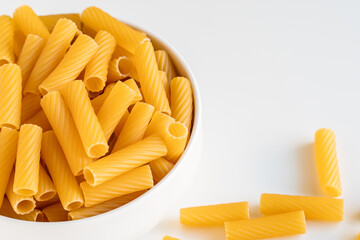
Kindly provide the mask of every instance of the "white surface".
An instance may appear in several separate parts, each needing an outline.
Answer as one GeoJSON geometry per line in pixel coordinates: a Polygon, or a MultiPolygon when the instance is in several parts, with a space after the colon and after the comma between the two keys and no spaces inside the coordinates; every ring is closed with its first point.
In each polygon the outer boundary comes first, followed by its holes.
{"type": "Polygon", "coordinates": [[[28,2],[39,14],[78,11],[89,5],[96,5],[114,15],[150,30],[166,39],[175,46],[188,62],[198,79],[204,108],[204,152],[200,170],[192,185],[159,225],[138,240],[159,240],[166,234],[186,240],[224,239],[223,228],[197,229],[182,227],[178,222],[178,209],[182,207],[237,201],[250,201],[253,216],[258,216],[259,197],[261,192],[315,195],[320,195],[315,171],[312,146],[314,132],[319,127],[331,127],[337,135],[338,154],[343,184],[346,209],[344,223],[326,223],[308,222],[308,231],[306,235],[284,239],[355,239],[360,229],[360,159],[359,137],[360,131],[360,74],[359,70],[360,62],[359,1],[317,1],[313,0],[283,1],[226,1],[222,4],[206,1],[111,1],[61,1],[2,1],[2,12],[11,13],[19,4],[28,2]]]}

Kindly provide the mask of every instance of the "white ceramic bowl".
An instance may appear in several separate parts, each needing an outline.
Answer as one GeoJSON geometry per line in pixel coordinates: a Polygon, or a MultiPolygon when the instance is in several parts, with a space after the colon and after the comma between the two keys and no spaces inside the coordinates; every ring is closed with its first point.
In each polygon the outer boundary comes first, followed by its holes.
{"type": "Polygon", "coordinates": [[[165,178],[153,188],[135,200],[119,208],[97,216],[75,221],[53,223],[27,222],[0,216],[1,239],[35,239],[39,240],[58,239],[84,239],[88,240],[111,239],[125,240],[132,239],[140,236],[155,226],[162,218],[183,192],[190,182],[198,166],[199,161],[201,157],[202,143],[202,113],[200,95],[195,77],[187,64],[183,58],[169,43],[157,36],[136,26],[132,26],[147,33],[151,39],[156,49],[163,49],[168,52],[179,75],[187,77],[192,83],[195,106],[193,128],[191,137],[184,153],[175,166],[165,178]]]}

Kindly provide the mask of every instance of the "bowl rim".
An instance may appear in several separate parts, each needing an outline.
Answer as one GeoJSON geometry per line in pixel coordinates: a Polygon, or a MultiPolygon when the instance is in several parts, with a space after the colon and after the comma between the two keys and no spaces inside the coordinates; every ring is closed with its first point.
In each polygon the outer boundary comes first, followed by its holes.
{"type": "MultiPolygon", "coordinates": [[[[190,80],[192,88],[194,102],[193,119],[193,123],[192,128],[191,135],[188,142],[186,147],[183,153],[177,162],[174,166],[164,178],[150,189],[137,198],[119,207],[104,213],[98,215],[76,220],[56,222],[44,222],[26,221],[0,215],[0,219],[7,221],[12,221],[25,224],[37,224],[56,225],[81,224],[92,221],[96,221],[100,218],[123,211],[126,207],[131,206],[135,204],[145,198],[149,198],[155,192],[160,188],[167,182],[169,178],[173,178],[179,168],[181,168],[189,152],[193,147],[194,138],[200,134],[200,126],[202,115],[202,108],[200,92],[198,86],[197,81],[195,76],[184,57],[181,55],[173,45],[162,37],[150,30],[142,28],[136,24],[129,22],[120,18],[115,18],[118,20],[135,29],[146,33],[146,34],[151,40],[155,39],[155,41],[161,43],[165,47],[167,52],[170,52],[169,55],[174,55],[182,66],[187,75],[186,77],[190,80]]],[[[190,161],[190,158],[187,159],[190,161]]]]}

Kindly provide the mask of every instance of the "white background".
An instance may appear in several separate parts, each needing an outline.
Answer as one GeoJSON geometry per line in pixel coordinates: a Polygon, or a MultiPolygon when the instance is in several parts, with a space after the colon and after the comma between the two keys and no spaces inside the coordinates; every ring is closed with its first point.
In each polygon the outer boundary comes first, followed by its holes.
{"type": "Polygon", "coordinates": [[[360,116],[360,1],[317,1],[313,0],[283,1],[210,1],[77,1],[73,0],[51,1],[8,1],[2,1],[2,13],[11,14],[17,6],[26,3],[32,6],[39,15],[63,12],[79,12],[89,5],[97,5],[116,17],[132,22],[161,36],[174,45],[190,64],[197,78],[202,96],[204,111],[204,154],[198,174],[192,184],[159,225],[138,240],[157,240],[167,234],[184,240],[201,239],[217,240],[225,238],[223,227],[199,229],[183,227],[178,223],[178,209],[182,207],[238,201],[251,201],[251,216],[259,216],[258,204],[261,192],[282,193],[321,196],[314,163],[313,140],[316,129],[323,127],[330,127],[336,132],[338,153],[345,203],[345,221],[341,223],[324,223],[309,221],[306,235],[284,239],[355,239],[360,229],[360,116]]]}

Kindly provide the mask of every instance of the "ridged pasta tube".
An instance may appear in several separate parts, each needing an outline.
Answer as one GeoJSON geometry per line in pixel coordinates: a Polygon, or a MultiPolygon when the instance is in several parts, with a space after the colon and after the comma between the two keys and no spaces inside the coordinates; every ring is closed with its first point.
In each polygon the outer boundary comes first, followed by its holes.
{"type": "Polygon", "coordinates": [[[97,114],[104,102],[110,93],[112,89],[115,85],[117,83],[113,83],[109,84],[105,87],[104,92],[100,95],[91,100],[91,103],[95,113],[97,114]]]}
{"type": "Polygon", "coordinates": [[[47,173],[45,169],[40,165],[39,174],[39,181],[38,190],[34,197],[37,201],[47,201],[53,198],[56,194],[56,190],[55,186],[50,178],[47,173]]]}
{"type": "Polygon", "coordinates": [[[56,187],[57,192],[61,202],[64,209],[68,211],[74,210],[81,207],[84,201],[82,194],[76,179],[72,173],[63,152],[53,131],[50,131],[43,133],[43,138],[41,152],[42,157],[48,168],[49,172],[56,187]]]}
{"type": "Polygon", "coordinates": [[[185,225],[192,226],[204,226],[223,225],[225,221],[230,221],[244,219],[249,219],[249,202],[235,202],[237,203],[232,203],[212,205],[195,207],[185,208],[180,209],[180,223],[185,225]]]}
{"type": "Polygon", "coordinates": [[[160,182],[169,172],[174,166],[174,164],[164,158],[160,158],[150,162],[149,165],[150,166],[154,181],[156,183],[160,182]]]}
{"type": "Polygon", "coordinates": [[[104,133],[96,115],[92,107],[84,82],[80,80],[76,80],[65,85],[65,87],[61,90],[64,100],[70,111],[85,150],[88,156],[92,158],[98,158],[104,156],[108,151],[109,147],[105,138],[104,133]]]}
{"type": "Polygon", "coordinates": [[[150,41],[143,41],[139,46],[135,54],[135,58],[134,63],[138,77],[138,81],[140,82],[143,93],[144,98],[146,102],[154,106],[156,111],[159,111],[170,115],[171,111],[168,98],[167,98],[165,90],[161,81],[158,76],[158,68],[152,44],[150,41]]]}
{"type": "Polygon", "coordinates": [[[117,137],[119,137],[120,133],[121,133],[122,129],[124,126],[129,116],[129,112],[127,109],[119,122],[116,127],[114,131],[114,135],[117,137]]]}
{"type": "Polygon", "coordinates": [[[40,102],[41,98],[39,95],[33,94],[27,94],[22,98],[21,107],[21,122],[23,123],[28,119],[41,110],[40,102]]]}
{"type": "Polygon", "coordinates": [[[98,48],[97,43],[90,37],[82,33],[71,46],[67,52],[64,57],[58,65],[48,77],[40,84],[39,89],[40,93],[43,95],[51,91],[60,90],[67,83],[72,81],[76,79],[76,78],[85,67],[92,57],[96,52],[98,48]]]}
{"type": "Polygon", "coordinates": [[[166,114],[156,111],[153,116],[148,126],[144,135],[144,137],[146,137],[151,135],[155,133],[160,134],[168,129],[169,125],[175,122],[174,118],[171,117],[166,114]]]}
{"type": "Polygon", "coordinates": [[[51,222],[67,221],[68,211],[66,211],[63,207],[61,203],[57,203],[47,207],[42,210],[48,221],[51,222]]]}
{"type": "Polygon", "coordinates": [[[17,147],[18,143],[18,139],[19,133],[15,130],[10,128],[4,127],[1,129],[0,136],[0,175],[1,179],[0,184],[0,206],[2,205],[4,196],[9,180],[16,157],[17,147]]]}
{"type": "Polygon", "coordinates": [[[300,196],[296,196],[276,194],[262,194],[261,196],[260,205],[261,213],[265,215],[271,215],[289,212],[294,211],[303,210],[305,215],[306,219],[324,220],[331,221],[342,221],[344,212],[344,199],[339,199],[324,197],[300,196]]]}
{"type": "Polygon", "coordinates": [[[81,21],[87,26],[96,31],[104,30],[109,32],[114,36],[116,40],[118,45],[119,45],[126,50],[131,53],[135,53],[135,51],[139,44],[145,37],[143,34],[135,30],[106,13],[100,9],[96,7],[88,7],[82,12],[81,17],[81,21]]]}
{"type": "Polygon", "coordinates": [[[168,54],[165,50],[158,50],[156,51],[155,52],[155,56],[158,66],[159,70],[163,71],[166,73],[168,81],[171,81],[174,77],[178,76],[177,75],[171,60],[168,54]]]}
{"type": "Polygon", "coordinates": [[[125,123],[113,149],[112,152],[115,152],[128,146],[139,141],[143,138],[145,131],[153,114],[154,107],[146,103],[139,102],[135,104],[126,122],[125,123]]]}
{"type": "Polygon", "coordinates": [[[130,88],[123,83],[119,81],[115,85],[112,89],[109,95],[104,102],[97,114],[98,119],[103,130],[106,138],[108,140],[122,117],[127,109],[133,101],[135,96],[135,92],[130,88]]]}
{"type": "Polygon", "coordinates": [[[91,207],[85,207],[69,212],[68,216],[68,220],[76,220],[94,216],[110,211],[126,204],[132,201],[142,195],[145,191],[139,191],[133,193],[121,196],[95,205],[91,207]]]}
{"type": "Polygon", "coordinates": [[[22,84],[21,75],[21,70],[19,66],[15,64],[6,64],[0,67],[0,124],[0,128],[5,127],[9,127],[17,130],[20,126],[21,118],[21,108],[22,90],[21,82],[22,84]]]}
{"type": "Polygon", "coordinates": [[[69,47],[71,42],[75,35],[76,29],[76,25],[71,21],[67,19],[60,19],[56,24],[54,29],[42,50],[28,79],[24,89],[24,93],[33,93],[40,94],[39,90],[39,86],[49,75],[57,66],[63,58],[66,52],[69,47]]]}
{"type": "Polygon", "coordinates": [[[72,172],[75,176],[81,174],[84,167],[91,163],[94,160],[88,156],[85,151],[81,141],[80,137],[70,113],[62,97],[58,91],[54,91],[47,94],[43,97],[41,101],[41,105],[50,123],[66,157],[68,163],[72,172]],[[64,131],[64,126],[66,127],[66,131],[64,131]]]}
{"type": "Polygon", "coordinates": [[[13,190],[16,194],[24,196],[31,196],[35,195],[38,191],[39,179],[40,155],[41,144],[42,134],[42,128],[38,126],[31,124],[25,124],[20,127],[18,146],[16,158],[15,171],[14,183],[13,190]]]}
{"type": "Polygon", "coordinates": [[[85,207],[90,207],[105,201],[128,194],[139,191],[145,190],[153,187],[153,182],[150,167],[147,165],[134,169],[130,171],[104,183],[98,186],[94,187],[91,186],[86,182],[81,183],[80,186],[83,192],[85,201],[85,207]]]}
{"type": "Polygon", "coordinates": [[[108,71],[107,80],[109,83],[119,81],[117,80],[121,80],[129,76],[130,71],[131,73],[132,65],[130,59],[124,56],[121,56],[111,60],[109,64],[108,71]]]}
{"type": "Polygon", "coordinates": [[[191,126],[193,111],[193,101],[192,90],[190,81],[186,78],[182,77],[177,77],[172,79],[170,84],[171,98],[171,105],[172,117],[177,121],[184,123],[186,127],[190,130],[191,126]]]}
{"type": "Polygon", "coordinates": [[[38,15],[37,16],[31,7],[25,5],[17,8],[14,13],[13,17],[17,25],[25,35],[32,34],[38,35],[39,36],[47,40],[49,38],[50,34],[48,30],[44,24],[40,19],[38,15]]]}
{"type": "Polygon", "coordinates": [[[84,81],[85,85],[88,90],[94,92],[98,92],[102,90],[105,86],[107,80],[108,68],[110,60],[116,46],[116,41],[114,37],[109,33],[105,31],[99,31],[96,35],[94,40],[95,40],[99,47],[97,51],[87,65],[85,70],[84,81]]]}
{"type": "Polygon", "coordinates": [[[292,212],[264,217],[245,220],[225,222],[226,240],[242,240],[261,239],[268,238],[285,236],[289,235],[302,234],[306,232],[306,229],[304,213],[303,211],[295,211],[297,212],[292,212]]]}
{"type": "Polygon", "coordinates": [[[134,98],[133,103],[134,104],[142,100],[143,100],[143,98],[141,92],[134,79],[129,79],[125,81],[124,80],[124,84],[125,84],[133,90],[134,90],[136,94],[134,98]]]}
{"type": "Polygon", "coordinates": [[[13,20],[10,16],[5,15],[1,15],[0,18],[0,27],[1,25],[0,34],[0,66],[4,64],[10,63],[14,63],[15,58],[14,57],[14,42],[15,24],[13,20]]]}
{"type": "Polygon", "coordinates": [[[169,82],[167,77],[166,72],[159,70],[158,72],[158,76],[165,90],[167,98],[170,100],[170,89],[169,82]]]}
{"type": "Polygon", "coordinates": [[[64,14],[60,14],[48,15],[43,15],[39,16],[44,25],[45,25],[50,32],[52,32],[55,27],[57,23],[61,18],[65,18],[70,20],[75,23],[78,29],[81,29],[81,25],[80,16],[78,13],[68,13],[64,14]]]}
{"type": "Polygon", "coordinates": [[[322,189],[324,193],[328,195],[333,197],[337,197],[341,195],[342,190],[338,162],[336,150],[335,133],[330,129],[323,128],[316,131],[315,136],[315,153],[317,170],[320,183],[322,189]]]}
{"type": "Polygon", "coordinates": [[[21,215],[16,213],[13,209],[8,199],[4,197],[4,201],[0,209],[0,215],[16,219],[28,221],[34,221],[41,222],[45,219],[43,219],[43,215],[41,211],[37,209],[35,209],[29,213],[27,214],[21,215]]]}
{"type": "Polygon", "coordinates": [[[176,123],[171,123],[168,127],[164,132],[160,133],[160,135],[164,141],[168,150],[167,155],[166,153],[165,158],[174,163],[176,163],[178,159],[179,159],[185,148],[188,136],[188,130],[186,126],[182,123],[178,122],[174,122],[176,123]]]}
{"type": "Polygon", "coordinates": [[[148,163],[153,160],[157,159],[163,156],[167,153],[166,147],[164,143],[160,137],[156,135],[152,135],[142,140],[127,147],[122,149],[94,162],[88,166],[84,168],[84,175],[86,180],[89,185],[93,186],[97,186],[116,177],[129,171],[135,168],[143,165],[148,163]]]}
{"type": "Polygon", "coordinates": [[[34,67],[39,56],[44,46],[45,42],[45,40],[37,35],[29,34],[27,36],[17,61],[17,65],[19,65],[21,69],[22,73],[22,86],[25,87],[27,79],[29,78],[31,72],[34,67]]]}

